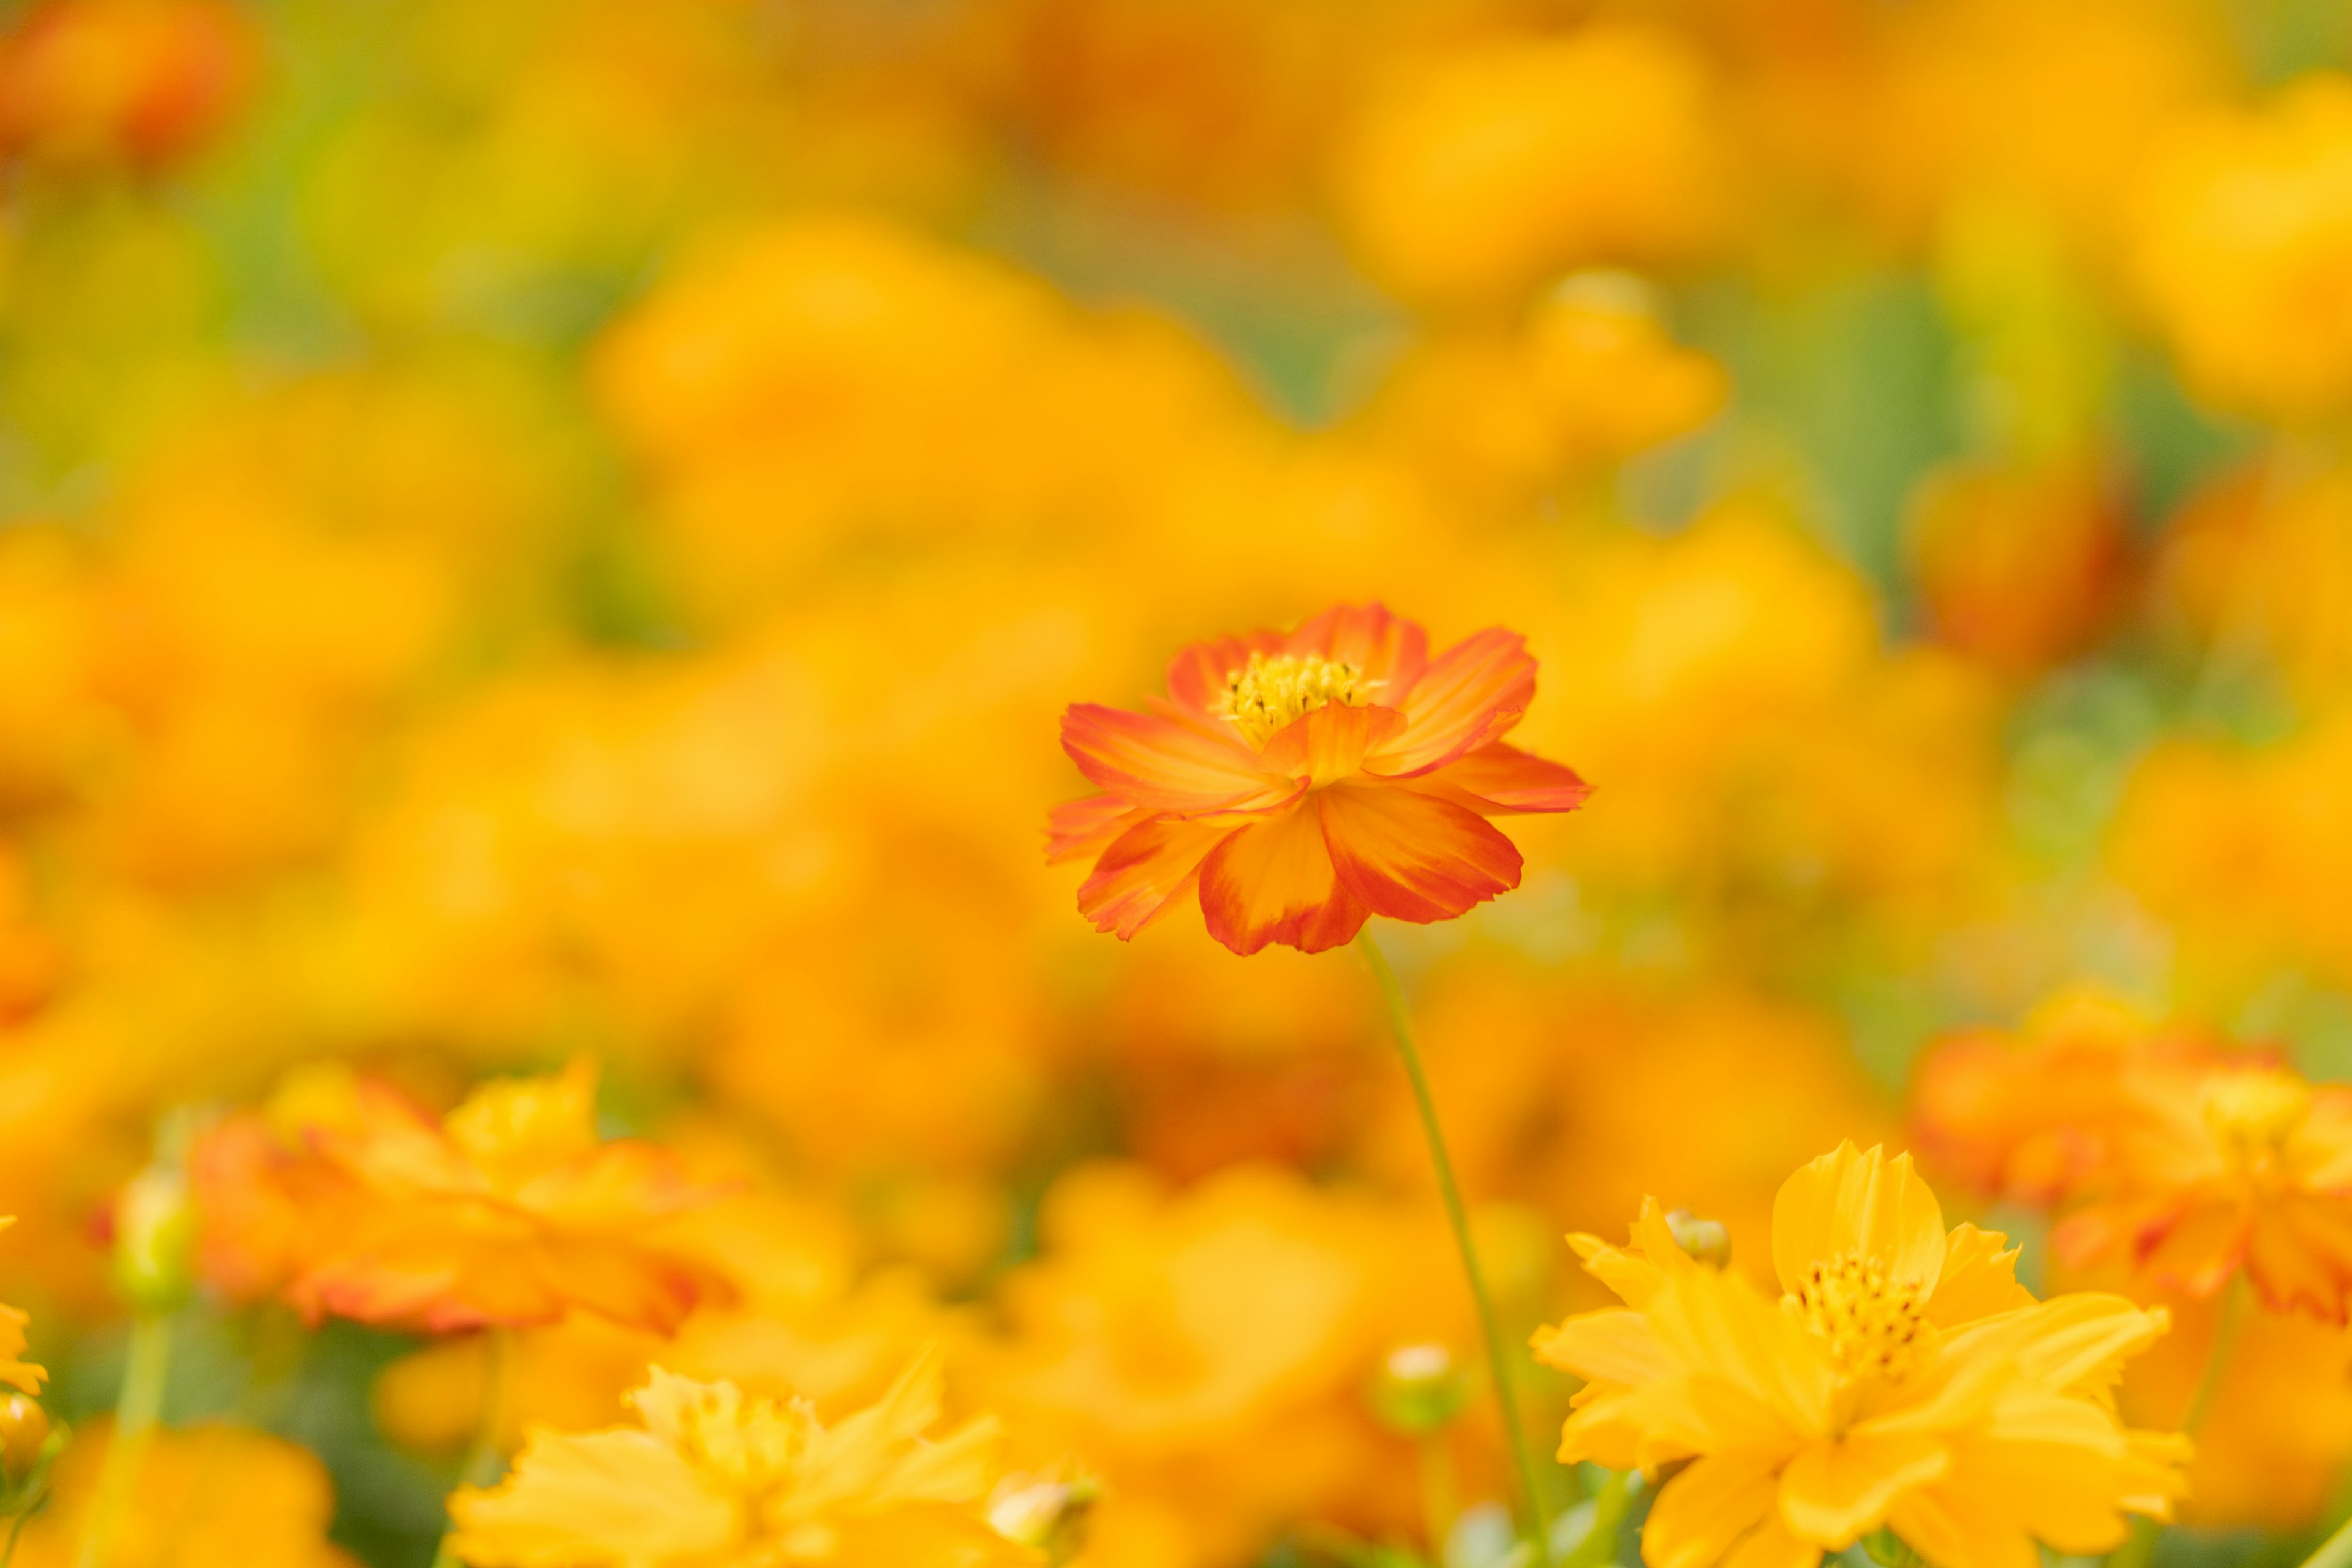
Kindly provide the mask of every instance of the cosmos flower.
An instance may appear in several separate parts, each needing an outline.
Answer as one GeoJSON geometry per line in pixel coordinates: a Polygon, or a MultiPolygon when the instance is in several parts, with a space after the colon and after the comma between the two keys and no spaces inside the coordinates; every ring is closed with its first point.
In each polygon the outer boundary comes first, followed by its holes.
{"type": "Polygon", "coordinates": [[[1376,605],[1333,607],[1287,634],[1266,631],[1192,645],[1168,669],[1169,698],[1139,713],[1086,703],[1063,717],[1063,748],[1104,794],[1057,807],[1048,829],[1055,858],[1097,856],[1078,903],[1097,929],[1128,939],[1197,891],[1209,932],[1244,955],[1275,942],[1317,952],[1349,941],[1373,913],[1423,924],[1452,918],[1519,883],[1522,858],[1489,816],[1575,809],[1591,790],[1573,772],[1503,742],[1533,700],[1536,665],[1517,634],[1491,628],[1431,658],[1423,628],[1376,605]]]}
{"type": "Polygon", "coordinates": [[[1654,1200],[1645,1205],[1629,1249],[1571,1237],[1586,1266],[1628,1305],[1580,1315],[1537,1337],[1538,1357],[1587,1380],[1565,1428],[1559,1458],[1648,1471],[1689,1460],[1662,1489],[1643,1532],[1643,1558],[1652,1568],[1805,1568],[1884,1527],[1938,1568],[2008,1568],[2033,1563],[2035,1539],[2065,1552],[2102,1553],[2125,1541],[2130,1513],[2168,1518],[2186,1442],[2122,1428],[2109,1395],[2121,1363],[2165,1331],[2166,1317],[2110,1295],[2074,1294],[2038,1303],[2016,1280],[2005,1237],[1964,1225],[1946,1233],[1937,1202],[1904,1155],[1891,1161],[1847,1143],[1790,1176],[1775,1203],[1771,1259],[1783,1293],[1776,1302],[1738,1275],[1693,1260],[1677,1247],[1654,1200]]]}
{"type": "Polygon", "coordinates": [[[1986,1189],[2057,1210],[2053,1250],[2074,1266],[2121,1259],[2154,1283],[2202,1298],[2219,1291],[2242,1268],[2266,1305],[2343,1324],[2352,1313],[2352,1087],[2310,1084],[2268,1053],[2231,1049],[2174,1031],[2069,1028],[2042,1018],[2020,1040],[1989,1033],[1958,1037],[1940,1044],[1920,1068],[1916,1117],[1924,1140],[1958,1152],[1986,1189]]]}
{"type": "Polygon", "coordinates": [[[654,1368],[646,1384],[630,1396],[639,1425],[582,1434],[532,1433],[509,1477],[494,1489],[463,1489],[452,1499],[456,1554],[477,1568],[537,1568],[545,1563],[626,1565],[630,1568],[766,1568],[793,1563],[887,1564],[921,1562],[950,1568],[1021,1568],[1044,1559],[992,1532],[980,1506],[994,1479],[994,1423],[980,1418],[934,1439],[923,1436],[940,1418],[940,1363],[934,1351],[919,1357],[879,1402],[826,1428],[807,1402],[748,1397],[730,1382],[701,1383],[654,1368]]]}
{"type": "Polygon", "coordinates": [[[594,1068],[583,1058],[556,1075],[486,1082],[438,1121],[386,1085],[360,1079],[290,1112],[299,1131],[294,1147],[258,1115],[229,1119],[202,1141],[193,1161],[204,1222],[203,1272],[235,1296],[280,1293],[313,1321],[329,1315],[433,1332],[553,1323],[576,1308],[624,1326],[670,1333],[699,1301],[725,1289],[709,1269],[644,1237],[647,1225],[713,1195],[688,1183],[667,1152],[638,1141],[599,1142],[593,1126],[594,1068]]]}

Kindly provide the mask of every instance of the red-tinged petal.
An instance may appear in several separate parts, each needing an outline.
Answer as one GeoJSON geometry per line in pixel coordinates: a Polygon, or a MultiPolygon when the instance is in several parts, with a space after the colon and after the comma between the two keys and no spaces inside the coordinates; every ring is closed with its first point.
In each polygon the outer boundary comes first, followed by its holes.
{"type": "Polygon", "coordinates": [[[1211,713],[1211,704],[1225,692],[1232,676],[1247,668],[1252,653],[1272,656],[1282,651],[1286,640],[1285,633],[1261,630],[1242,636],[1217,638],[1187,646],[1171,661],[1167,671],[1167,687],[1174,706],[1216,722],[1224,722],[1211,713]]]}
{"type": "Polygon", "coordinates": [[[1316,795],[1331,861],[1340,884],[1373,912],[1421,924],[1451,918],[1519,884],[1522,858],[1509,840],[1472,810],[1414,790],[1390,786],[1341,784],[1316,795]]]}
{"type": "Polygon", "coordinates": [[[1092,783],[1133,805],[1160,811],[1192,813],[1229,809],[1264,809],[1296,795],[1298,787],[1290,779],[1270,775],[1260,768],[1253,752],[1241,741],[1161,715],[1141,714],[1090,704],[1069,708],[1063,720],[1063,748],[1092,783]]]}
{"type": "Polygon", "coordinates": [[[1533,698],[1537,666],[1518,634],[1496,628],[1479,633],[1437,657],[1402,702],[1408,725],[1389,745],[1367,760],[1367,770],[1389,777],[1409,777],[1430,772],[1499,739],[1522,718],[1533,698]]]}
{"type": "Polygon", "coordinates": [[[1571,811],[1582,805],[1593,788],[1569,767],[1534,756],[1501,742],[1471,752],[1416,781],[1416,785],[1486,816],[1571,811]]]}
{"type": "Polygon", "coordinates": [[[1351,941],[1370,911],[1338,881],[1318,812],[1310,804],[1263,818],[1219,842],[1200,868],[1201,901],[1209,932],[1237,953],[1252,954],[1272,942],[1313,953],[1351,941]]]}
{"type": "Polygon", "coordinates": [[[1351,707],[1335,703],[1306,714],[1269,738],[1258,757],[1262,767],[1304,780],[1314,788],[1358,774],[1367,751],[1378,746],[1402,727],[1403,718],[1396,710],[1379,706],[1351,707]]]}
{"type": "Polygon", "coordinates": [[[1047,827],[1047,863],[1055,865],[1098,852],[1125,831],[1151,814],[1112,795],[1102,795],[1058,804],[1049,810],[1047,827]]]}
{"type": "Polygon", "coordinates": [[[1426,634],[1419,625],[1393,615],[1378,603],[1364,606],[1337,605],[1315,616],[1289,635],[1281,650],[1296,655],[1314,654],[1352,665],[1381,704],[1400,709],[1421,679],[1427,666],[1426,634]]]}
{"type": "Polygon", "coordinates": [[[1129,829],[1104,852],[1093,873],[1078,890],[1078,908],[1098,930],[1127,940],[1177,906],[1194,885],[1204,858],[1223,839],[1239,831],[1231,820],[1164,817],[1149,819],[1129,829]]]}

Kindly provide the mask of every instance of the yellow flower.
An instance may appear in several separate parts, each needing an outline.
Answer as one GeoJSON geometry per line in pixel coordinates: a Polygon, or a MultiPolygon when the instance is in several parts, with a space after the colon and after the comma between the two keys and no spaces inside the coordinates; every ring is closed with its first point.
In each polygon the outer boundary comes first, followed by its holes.
{"type": "Polygon", "coordinates": [[[457,1555],[478,1568],[559,1568],[596,1563],[642,1568],[769,1568],[786,1563],[876,1564],[922,1562],[951,1568],[1018,1568],[1037,1559],[989,1529],[981,1504],[995,1478],[995,1423],[979,1418],[934,1441],[921,1435],[938,1420],[942,1389],[936,1352],[921,1355],[879,1402],[826,1429],[807,1401],[751,1398],[730,1382],[701,1383],[654,1368],[647,1384],[630,1396],[641,1425],[583,1434],[533,1433],[507,1479],[494,1489],[463,1489],[452,1499],[457,1555]]]}
{"type": "Polygon", "coordinates": [[[1629,1250],[1572,1237],[1587,1267],[1629,1305],[1580,1315],[1538,1337],[1540,1359],[1588,1380],[1565,1429],[1559,1458],[1647,1470],[1690,1460],[1662,1489],[1643,1531],[1643,1558],[1652,1568],[1804,1568],[1885,1526],[1937,1568],[2032,1568],[2035,1539],[2068,1553],[2103,1553],[2126,1539],[2127,1512],[2165,1519],[2179,1490],[2186,1441],[2123,1428],[2110,1394],[2121,1363],[2165,1331],[2166,1317],[2112,1296],[2077,1293],[2038,1303],[2016,1280],[2004,1237],[1964,1225],[1947,1234],[1937,1202],[1904,1155],[1891,1161],[1847,1143],[1793,1174],[1775,1201],[1772,1262],[1784,1293],[1777,1304],[1738,1275],[1696,1262],[1677,1248],[1654,1200],[1645,1204],[1629,1250]]]}
{"type": "MultiPolygon", "coordinates": [[[[29,1317],[21,1310],[0,1304],[0,1384],[9,1384],[26,1395],[37,1395],[47,1374],[44,1368],[20,1359],[26,1345],[26,1327],[29,1317]]],[[[14,1215],[0,1217],[0,1230],[15,1224],[14,1215]]]]}

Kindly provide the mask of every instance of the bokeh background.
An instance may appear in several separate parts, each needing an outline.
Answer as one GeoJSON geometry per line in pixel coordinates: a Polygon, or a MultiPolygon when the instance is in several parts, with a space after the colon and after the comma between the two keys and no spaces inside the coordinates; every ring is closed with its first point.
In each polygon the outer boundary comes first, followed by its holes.
{"type": "MultiPolygon", "coordinates": [[[[1645,1193],[1720,1217],[1754,1257],[1780,1177],[1843,1137],[1899,1139],[1908,1064],[1925,1042],[2081,986],[2287,1047],[2317,1077],[2352,1060],[2352,20],[2337,0],[47,0],[0,7],[0,1298],[26,1306],[68,1417],[112,1402],[124,1316],[106,1270],[107,1206],[172,1111],[253,1102],[300,1063],[353,1061],[444,1105],[481,1075],[595,1058],[608,1130],[652,1134],[753,1189],[720,1244],[754,1288],[667,1346],[584,1321],[530,1336],[525,1415],[608,1422],[648,1357],[854,1405],[937,1340],[959,1393],[1108,1479],[1088,1561],[1110,1568],[1309,1563],[1301,1523],[1411,1535],[1412,1451],[1364,1410],[1367,1369],[1407,1338],[1470,1340],[1403,1089],[1354,956],[1227,955],[1183,915],[1124,945],[1090,932],[1041,847],[1045,809],[1085,788],[1055,742],[1066,702],[1133,702],[1180,644],[1377,597],[1449,640],[1496,622],[1525,631],[1543,669],[1522,741],[1597,784],[1586,811],[1526,825],[1524,888],[1451,926],[1390,931],[1513,1320],[1594,1303],[1559,1233],[1619,1229],[1645,1193]]],[[[203,1304],[183,1316],[166,1421],[234,1423],[178,1448],[189,1509],[223,1472],[294,1524],[171,1562],[422,1563],[479,1398],[479,1350],[203,1304]]],[[[2199,1531],[2166,1544],[2217,1563],[2282,1549],[2330,1511],[2352,1432],[2342,1334],[2282,1320],[2224,1399],[2252,1447],[2200,1471],[2199,1531]]],[[[1502,1492],[1486,1415],[1455,1433],[1470,1496],[1502,1492]]]]}

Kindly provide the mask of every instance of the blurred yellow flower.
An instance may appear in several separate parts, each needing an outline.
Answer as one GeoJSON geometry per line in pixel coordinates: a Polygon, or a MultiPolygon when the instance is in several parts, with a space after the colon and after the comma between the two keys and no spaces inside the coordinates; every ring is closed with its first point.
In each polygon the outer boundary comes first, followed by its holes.
{"type": "Polygon", "coordinates": [[[463,1489],[451,1500],[457,1555],[479,1568],[538,1568],[548,1563],[614,1564],[616,1568],[751,1568],[769,1563],[828,1563],[875,1568],[918,1561],[954,1568],[1019,1568],[1043,1559],[994,1533],[979,1506],[995,1479],[996,1426],[983,1417],[933,1438],[924,1436],[940,1419],[941,1393],[937,1356],[928,1353],[908,1368],[879,1403],[825,1427],[806,1402],[750,1398],[730,1383],[699,1383],[656,1369],[631,1399],[639,1425],[584,1434],[532,1433],[509,1478],[493,1489],[463,1489]]]}
{"type": "Polygon", "coordinates": [[[2119,1426],[2109,1392],[2120,1365],[2165,1331],[2166,1319],[2114,1296],[2072,1295],[2039,1303],[2017,1283],[2003,1237],[1963,1225],[1947,1234],[1938,1204],[1904,1155],[1891,1161],[1847,1143],[1790,1177],[1775,1204],[1771,1261],[1784,1295],[1776,1303],[1739,1276],[1685,1257],[1653,1199],[1623,1250],[1585,1235],[1571,1238],[1588,1268],[1628,1305],[1572,1318],[1537,1338],[1539,1357],[1588,1381],[1565,1427],[1559,1457],[1649,1471],[1688,1458],[1660,1492],[1643,1531],[1643,1560],[1654,1568],[1706,1568],[1717,1562],[1808,1565],[1883,1527],[1942,1568],[1993,1568],[2029,1558],[2035,1540],[2073,1553],[2104,1552],[2125,1541],[2130,1513],[2168,1518],[2187,1445],[2119,1426]]]}
{"type": "Polygon", "coordinates": [[[13,1561],[28,1568],[353,1568],[354,1560],[326,1539],[335,1509],[327,1469],[309,1449],[249,1428],[216,1424],[154,1431],[145,1441],[136,1472],[127,1479],[129,1504],[117,1514],[105,1558],[93,1566],[81,1552],[103,1464],[113,1437],[110,1422],[103,1417],[80,1427],[57,1464],[51,1502],[26,1524],[13,1561]]]}

